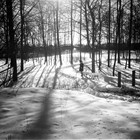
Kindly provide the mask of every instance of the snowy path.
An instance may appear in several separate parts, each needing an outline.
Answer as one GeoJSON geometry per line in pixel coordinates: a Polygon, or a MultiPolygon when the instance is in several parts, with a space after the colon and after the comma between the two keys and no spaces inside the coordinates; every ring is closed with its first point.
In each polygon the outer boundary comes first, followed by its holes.
{"type": "Polygon", "coordinates": [[[119,138],[128,139],[140,138],[140,116],[140,103],[122,101],[118,100],[114,100],[101,98],[82,92],[67,90],[49,90],[42,88],[23,88],[18,90],[14,89],[4,89],[0,92],[1,98],[1,108],[0,113],[2,113],[0,121],[0,139],[7,138],[16,139],[14,138],[23,139],[83,139],[87,139],[91,138],[93,139],[102,138],[106,139],[110,138],[115,139],[113,138],[121,139],[119,138]]]}

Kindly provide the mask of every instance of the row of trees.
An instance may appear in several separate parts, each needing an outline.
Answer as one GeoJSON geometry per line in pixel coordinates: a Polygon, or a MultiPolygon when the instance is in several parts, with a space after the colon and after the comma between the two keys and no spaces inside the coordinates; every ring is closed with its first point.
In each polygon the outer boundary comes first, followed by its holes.
{"type": "MultiPolygon", "coordinates": [[[[71,62],[73,65],[73,51],[74,43],[80,44],[80,49],[83,43],[87,45],[90,49],[92,53],[92,72],[95,72],[95,53],[98,46],[99,53],[98,57],[99,63],[99,69],[101,69],[101,57],[102,53],[101,48],[102,43],[106,43],[108,47],[108,67],[110,67],[111,61],[110,55],[111,45],[109,45],[113,43],[116,45],[114,61],[114,65],[113,67],[115,71],[116,62],[121,63],[120,51],[123,43],[128,46],[129,54],[126,58],[126,62],[128,62],[128,67],[131,68],[131,49],[133,43],[140,43],[140,4],[139,0],[69,0],[65,1],[59,0],[6,0],[0,0],[0,49],[1,51],[5,50],[6,64],[10,58],[11,65],[13,68],[13,81],[17,81],[17,67],[16,58],[17,54],[20,55],[21,61],[21,71],[25,70],[24,69],[24,58],[26,54],[25,47],[31,45],[35,47],[40,46],[44,48],[45,63],[47,62],[48,50],[48,46],[52,45],[55,49],[55,54],[59,54],[60,65],[62,65],[61,52],[61,45],[71,44],[71,62]]],[[[81,52],[80,50],[80,59],[82,59],[81,52]]],[[[55,64],[56,62],[56,56],[55,58],[55,64]]]]}

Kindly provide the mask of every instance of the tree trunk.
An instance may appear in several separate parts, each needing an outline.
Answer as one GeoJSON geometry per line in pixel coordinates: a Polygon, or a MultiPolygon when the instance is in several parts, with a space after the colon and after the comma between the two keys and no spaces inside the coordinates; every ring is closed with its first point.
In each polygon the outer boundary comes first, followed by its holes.
{"type": "Polygon", "coordinates": [[[58,16],[59,8],[59,1],[57,1],[57,11],[56,15],[57,25],[57,42],[59,54],[60,65],[62,65],[61,51],[59,40],[59,14],[58,16]]]}
{"type": "Polygon", "coordinates": [[[56,65],[56,63],[57,57],[56,59],[57,55],[57,48],[56,41],[57,43],[56,34],[56,21],[55,17],[56,19],[55,13],[55,9],[53,14],[54,16],[54,28],[53,32],[54,42],[55,52],[54,65],[56,65]]]}
{"type": "Polygon", "coordinates": [[[23,30],[24,21],[24,17],[23,13],[24,9],[23,0],[20,0],[20,9],[21,23],[21,41],[20,39],[21,46],[20,50],[21,60],[21,71],[25,70],[24,69],[24,63],[23,60],[24,62],[23,53],[23,38],[24,30],[23,32],[24,28],[23,30]]]}
{"type": "Polygon", "coordinates": [[[81,0],[80,11],[80,62],[82,59],[81,49],[82,47],[82,0],[81,0]]]}
{"type": "Polygon", "coordinates": [[[71,1],[71,64],[73,64],[73,4],[72,0],[71,1]]]}
{"type": "Polygon", "coordinates": [[[95,73],[95,45],[94,47],[95,39],[95,22],[94,15],[92,15],[92,73],[95,73]]]}
{"type": "Polygon", "coordinates": [[[100,23],[99,32],[99,70],[101,70],[101,40],[102,26],[101,15],[102,1],[102,0],[101,1],[101,3],[99,9],[99,25],[100,23]]]}
{"type": "Polygon", "coordinates": [[[43,15],[42,8],[39,2],[40,9],[41,19],[41,23],[42,37],[44,50],[45,62],[44,63],[48,62],[47,61],[47,54],[46,43],[45,39],[44,26],[44,22],[43,15]]]}
{"type": "Polygon", "coordinates": [[[9,30],[10,43],[11,53],[11,58],[12,62],[13,66],[12,64],[13,68],[13,80],[14,82],[17,81],[17,69],[16,54],[16,49],[14,39],[14,33],[15,35],[14,31],[13,27],[14,28],[13,16],[12,1],[13,0],[6,0],[7,12],[7,19],[10,21],[8,22],[9,30]]]}
{"type": "Polygon", "coordinates": [[[86,28],[87,40],[87,44],[90,49],[90,45],[89,32],[89,25],[87,11],[87,2],[86,0],[85,7],[85,14],[86,28]]]}
{"type": "Polygon", "coordinates": [[[128,63],[128,67],[131,68],[131,46],[132,32],[132,27],[133,13],[133,0],[130,0],[130,19],[129,32],[129,56],[128,63]]]}
{"type": "Polygon", "coordinates": [[[117,20],[118,26],[117,25],[118,29],[118,35],[117,33],[118,39],[118,63],[122,63],[120,61],[120,51],[121,37],[121,30],[120,26],[122,25],[120,25],[121,21],[121,17],[122,19],[121,14],[121,0],[118,0],[117,4],[118,2],[118,4],[117,8],[118,6],[117,10],[118,12],[117,16],[118,16],[117,20]]]}
{"type": "Polygon", "coordinates": [[[87,1],[88,6],[90,13],[90,14],[92,21],[92,73],[95,73],[95,45],[94,47],[95,39],[95,16],[94,9],[91,8],[89,1],[87,1]]]}
{"type": "Polygon", "coordinates": [[[110,67],[110,32],[111,18],[111,0],[109,0],[109,30],[108,43],[108,67],[110,67]]]}
{"type": "Polygon", "coordinates": [[[4,29],[5,37],[5,41],[6,47],[5,45],[6,49],[6,57],[5,60],[6,58],[5,64],[8,64],[9,52],[9,45],[8,32],[9,28],[8,30],[8,22],[6,18],[4,18],[4,29]]]}

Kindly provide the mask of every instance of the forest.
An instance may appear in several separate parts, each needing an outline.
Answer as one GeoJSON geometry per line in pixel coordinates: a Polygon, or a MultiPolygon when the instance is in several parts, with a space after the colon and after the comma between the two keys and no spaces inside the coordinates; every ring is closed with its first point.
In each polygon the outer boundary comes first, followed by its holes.
{"type": "Polygon", "coordinates": [[[55,139],[63,139],[67,138],[71,139],[96,138],[120,138],[127,139],[140,138],[140,120],[139,116],[140,106],[139,102],[140,100],[140,0],[0,0],[0,139],[46,139],[50,138],[55,139]],[[80,70],[81,63],[83,63],[83,70],[80,70]]]}
{"type": "MultiPolygon", "coordinates": [[[[127,62],[125,67],[131,68],[131,60],[133,59],[132,52],[133,50],[135,53],[137,62],[139,62],[139,58],[140,28],[140,2],[137,0],[81,0],[73,0],[59,1],[55,0],[51,1],[47,0],[17,0],[19,1],[11,0],[9,1],[1,0],[0,5],[0,57],[2,60],[5,59],[5,64],[10,63],[9,68],[12,67],[13,69],[12,80],[17,82],[17,58],[20,59],[20,67],[22,72],[24,69],[24,60],[30,57],[35,57],[38,53],[43,53],[45,58],[45,63],[47,63],[47,56],[51,54],[59,54],[59,60],[62,65],[61,54],[64,50],[68,49],[71,55],[71,65],[73,62],[73,50],[75,46],[79,46],[78,50],[81,51],[88,50],[92,55],[92,72],[95,73],[95,61],[99,61],[99,69],[100,69],[102,62],[101,63],[102,50],[107,50],[108,58],[108,68],[111,64],[111,53],[115,51],[113,66],[114,72],[116,63],[121,63],[121,53],[124,53],[123,58],[127,62]],[[99,54],[97,60],[95,60],[95,55],[97,53],[99,54]]],[[[82,59],[80,54],[80,60],[82,59]]]]}

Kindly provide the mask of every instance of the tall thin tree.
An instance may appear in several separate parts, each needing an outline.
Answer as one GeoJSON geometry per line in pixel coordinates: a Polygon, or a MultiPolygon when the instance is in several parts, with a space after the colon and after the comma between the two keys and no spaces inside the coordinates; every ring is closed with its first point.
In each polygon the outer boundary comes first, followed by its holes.
{"type": "Polygon", "coordinates": [[[61,49],[59,39],[59,1],[57,1],[57,5],[56,16],[56,21],[57,25],[56,23],[57,27],[57,43],[59,54],[60,65],[62,65],[61,51],[61,49]]]}
{"type": "Polygon", "coordinates": [[[81,49],[82,47],[82,0],[80,0],[80,62],[82,59],[81,49]]]}
{"type": "Polygon", "coordinates": [[[117,25],[118,29],[118,35],[117,33],[118,41],[118,46],[117,44],[118,48],[118,63],[120,63],[120,52],[121,38],[121,17],[122,19],[121,14],[121,0],[118,0],[118,9],[117,10],[118,12],[117,17],[118,15],[117,21],[118,27],[117,25]]]}
{"type": "Polygon", "coordinates": [[[73,64],[73,1],[71,0],[71,64],[73,64]]]}
{"type": "Polygon", "coordinates": [[[14,28],[13,13],[13,8],[12,4],[13,6],[13,1],[11,0],[6,0],[7,14],[8,24],[9,30],[10,44],[11,54],[11,58],[13,69],[13,80],[14,82],[17,81],[18,77],[17,79],[17,69],[16,54],[17,50],[16,49],[14,35],[15,37],[14,28]]]}
{"type": "Polygon", "coordinates": [[[24,27],[23,29],[24,23],[24,12],[23,14],[24,10],[24,0],[20,0],[20,10],[21,24],[21,34],[20,45],[21,49],[20,47],[21,62],[21,71],[25,70],[24,69],[24,63],[23,60],[24,62],[23,58],[24,60],[23,56],[24,58],[23,53],[23,40],[24,34],[23,36],[24,32],[24,27]]]}
{"type": "Polygon", "coordinates": [[[92,23],[92,73],[95,73],[95,6],[97,5],[92,6],[94,5],[90,5],[90,1],[88,1],[88,7],[92,21],[91,25],[92,23]]]}
{"type": "Polygon", "coordinates": [[[85,17],[86,27],[87,41],[88,48],[90,48],[90,44],[89,33],[89,21],[88,16],[87,3],[88,0],[86,0],[85,3],[85,17]]]}
{"type": "Polygon", "coordinates": [[[101,15],[102,11],[101,13],[102,6],[102,2],[103,0],[100,1],[99,12],[99,70],[101,70],[101,45],[102,31],[102,24],[101,15]]]}
{"type": "Polygon", "coordinates": [[[108,14],[109,18],[109,22],[108,20],[109,25],[108,29],[109,27],[108,33],[109,31],[108,40],[108,67],[110,67],[110,33],[111,29],[110,31],[111,25],[110,27],[111,23],[111,0],[109,0],[109,16],[108,14]]]}
{"type": "Polygon", "coordinates": [[[128,40],[129,44],[128,43],[129,47],[129,54],[128,67],[131,68],[131,45],[132,41],[131,43],[132,37],[132,27],[133,13],[133,0],[130,0],[130,19],[129,32],[129,42],[128,40]]]}

